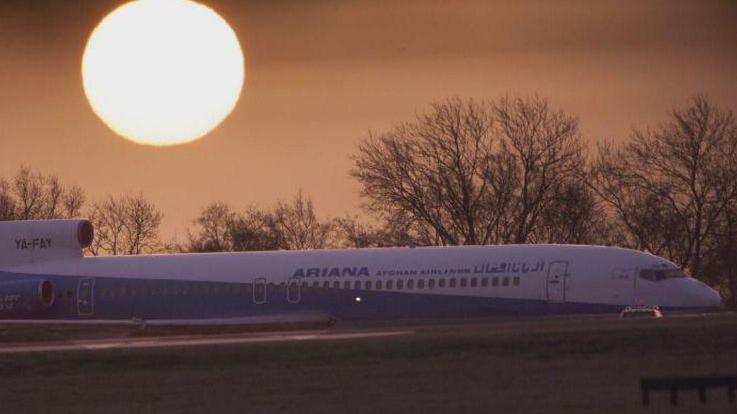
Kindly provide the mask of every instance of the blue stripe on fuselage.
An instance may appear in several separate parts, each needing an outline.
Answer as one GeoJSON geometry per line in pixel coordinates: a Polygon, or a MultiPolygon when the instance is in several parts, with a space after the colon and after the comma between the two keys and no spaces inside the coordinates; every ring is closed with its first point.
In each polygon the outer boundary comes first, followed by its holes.
{"type": "Polygon", "coordinates": [[[157,279],[103,278],[5,273],[0,272],[0,281],[40,279],[48,280],[53,284],[56,297],[52,306],[42,313],[21,314],[0,309],[0,319],[24,318],[33,319],[175,319],[220,318],[271,315],[305,311],[325,312],[338,319],[454,318],[505,315],[529,315],[620,312],[623,305],[580,303],[554,304],[539,300],[535,300],[386,291],[325,288],[302,285],[298,303],[288,301],[286,284],[266,284],[266,303],[259,304],[254,301],[253,284],[157,279]],[[94,279],[92,298],[78,297],[83,289],[78,289],[81,279],[94,279]],[[77,302],[81,300],[90,299],[91,303],[82,306],[77,302]]]}

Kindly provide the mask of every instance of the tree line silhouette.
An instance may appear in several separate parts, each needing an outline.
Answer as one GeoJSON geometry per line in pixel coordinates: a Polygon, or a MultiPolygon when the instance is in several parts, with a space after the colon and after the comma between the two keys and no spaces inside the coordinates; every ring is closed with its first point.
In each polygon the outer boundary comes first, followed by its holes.
{"type": "Polygon", "coordinates": [[[269,208],[251,206],[239,212],[219,201],[203,208],[182,242],[162,242],[158,231],[164,214],[141,194],[108,197],[105,201],[85,205],[85,194],[79,187],[65,187],[55,176],[45,176],[24,166],[11,179],[0,179],[0,220],[58,218],[86,215],[94,222],[97,236],[88,254],[136,254],[160,252],[204,252],[405,246],[528,243],[561,243],[613,245],[644,250],[673,260],[696,277],[719,289],[730,307],[737,307],[737,123],[732,112],[719,107],[703,96],[695,96],[687,106],[674,109],[662,123],[642,129],[634,129],[626,141],[588,144],[580,132],[578,118],[552,106],[546,98],[537,96],[478,101],[455,98],[432,104],[428,111],[382,132],[371,132],[359,142],[350,174],[360,184],[364,215],[319,220],[310,198],[299,192],[291,201],[279,201],[269,208]]]}

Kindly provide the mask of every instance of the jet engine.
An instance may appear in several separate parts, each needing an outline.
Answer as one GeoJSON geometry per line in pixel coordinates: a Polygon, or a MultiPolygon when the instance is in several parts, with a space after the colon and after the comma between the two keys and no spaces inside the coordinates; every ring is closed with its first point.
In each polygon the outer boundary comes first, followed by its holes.
{"type": "Polygon", "coordinates": [[[14,266],[58,260],[81,258],[83,254],[83,249],[90,246],[93,240],[94,231],[91,223],[87,220],[67,220],[12,221],[0,222],[0,270],[14,266]]]}
{"type": "Polygon", "coordinates": [[[0,316],[5,317],[13,316],[18,317],[26,317],[40,314],[49,309],[54,304],[55,294],[53,285],[49,280],[35,279],[29,279],[27,280],[19,280],[0,282],[0,316]]]}

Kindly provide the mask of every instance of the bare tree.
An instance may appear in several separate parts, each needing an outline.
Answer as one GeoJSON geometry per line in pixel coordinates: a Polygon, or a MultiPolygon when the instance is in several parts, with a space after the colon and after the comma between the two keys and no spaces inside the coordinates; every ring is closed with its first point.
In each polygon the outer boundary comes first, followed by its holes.
{"type": "MultiPolygon", "coordinates": [[[[369,211],[380,214],[387,222],[409,224],[411,236],[428,244],[482,244],[508,242],[526,243],[552,237],[555,233],[543,231],[543,214],[546,209],[561,210],[560,183],[581,180],[586,171],[584,153],[576,119],[551,108],[545,99],[536,97],[527,99],[502,99],[497,102],[479,103],[454,99],[432,105],[431,111],[380,135],[371,133],[359,146],[352,175],[359,180],[369,211]]],[[[576,220],[579,224],[585,218],[577,216],[576,220]]],[[[579,187],[579,193],[590,191],[579,187]]],[[[584,211],[574,212],[580,216],[584,211]]]]}
{"type": "Polygon", "coordinates": [[[705,257],[704,271],[702,273],[702,279],[719,289],[728,307],[732,309],[737,309],[737,204],[731,204],[726,208],[725,213],[717,228],[709,250],[705,257]]]}
{"type": "Polygon", "coordinates": [[[93,204],[88,214],[95,228],[95,234],[93,242],[89,249],[90,253],[96,256],[108,254],[113,255],[125,254],[125,217],[126,215],[124,203],[120,198],[109,197],[106,201],[93,204]]]}
{"type": "Polygon", "coordinates": [[[276,230],[276,221],[271,213],[262,211],[252,207],[241,213],[233,212],[227,204],[221,203],[214,203],[204,208],[198,217],[194,220],[195,228],[188,231],[188,243],[179,250],[191,252],[222,252],[245,251],[277,250],[281,248],[279,235],[276,230]]]}
{"type": "Polygon", "coordinates": [[[361,222],[357,217],[349,217],[339,218],[334,220],[334,245],[346,248],[388,247],[403,246],[418,246],[431,244],[425,239],[413,232],[413,225],[407,221],[395,220],[403,217],[394,215],[393,220],[382,223],[382,225],[372,225],[361,222]]]}
{"type": "Polygon", "coordinates": [[[94,204],[90,211],[90,217],[95,227],[95,239],[89,250],[92,255],[133,255],[156,252],[162,247],[159,237],[159,228],[163,215],[154,205],[140,194],[132,196],[109,197],[106,201],[94,204]]]}
{"type": "Polygon", "coordinates": [[[9,183],[4,178],[0,178],[0,221],[14,220],[16,212],[16,202],[11,192],[9,183]]]}
{"type": "Polygon", "coordinates": [[[22,220],[67,218],[78,217],[85,200],[84,192],[77,186],[66,188],[56,176],[45,176],[26,167],[22,167],[16,174],[10,182],[0,178],[0,220],[22,220]]]}
{"type": "Polygon", "coordinates": [[[85,195],[82,189],[76,186],[72,186],[67,189],[62,196],[63,210],[65,216],[71,218],[80,216],[85,200],[85,195]]]}
{"type": "Polygon", "coordinates": [[[690,107],[674,110],[669,121],[652,129],[634,131],[629,142],[618,147],[602,146],[594,169],[593,187],[601,198],[613,208],[620,223],[624,224],[639,247],[646,248],[657,253],[664,253],[697,276],[701,275],[702,260],[726,208],[737,201],[737,166],[734,161],[737,157],[737,126],[732,113],[719,110],[706,97],[696,96],[690,107]]]}
{"type": "Polygon", "coordinates": [[[197,233],[188,232],[189,246],[189,251],[204,252],[213,252],[234,251],[233,244],[233,229],[236,215],[226,203],[214,203],[204,208],[194,222],[198,229],[197,233]]]}
{"type": "Polygon", "coordinates": [[[617,244],[617,232],[612,227],[601,204],[587,184],[577,180],[568,180],[556,184],[553,188],[551,197],[553,198],[548,207],[543,209],[540,218],[541,222],[536,233],[536,241],[551,243],[589,244],[617,244]]]}
{"type": "Polygon", "coordinates": [[[272,210],[261,210],[252,206],[242,213],[235,213],[225,203],[216,203],[206,207],[194,221],[195,229],[189,232],[187,245],[181,250],[195,252],[273,250],[312,249],[331,247],[333,230],[332,221],[321,222],[316,218],[312,201],[305,197],[300,192],[291,203],[278,202],[272,210]]]}
{"type": "Polygon", "coordinates": [[[383,233],[372,226],[359,222],[357,218],[353,217],[346,217],[344,218],[336,218],[334,221],[334,227],[337,234],[337,241],[340,247],[352,248],[383,247],[383,233]]]}
{"type": "Polygon", "coordinates": [[[232,223],[233,247],[233,251],[252,251],[281,250],[289,248],[283,245],[283,239],[278,230],[276,220],[272,212],[260,210],[254,207],[250,207],[232,223]]]}
{"type": "Polygon", "coordinates": [[[127,254],[139,254],[156,252],[161,246],[159,235],[159,227],[164,216],[152,203],[145,199],[140,195],[127,197],[126,205],[126,242],[128,247],[127,254]]]}
{"type": "Polygon", "coordinates": [[[17,208],[16,217],[21,220],[26,220],[42,218],[44,199],[44,177],[37,173],[33,173],[29,168],[22,167],[13,179],[13,191],[17,201],[17,208]]]}
{"type": "Polygon", "coordinates": [[[320,222],[315,215],[312,201],[304,197],[301,190],[291,203],[278,202],[273,214],[275,229],[278,233],[280,241],[281,248],[290,250],[297,249],[319,249],[328,247],[332,228],[331,221],[320,222]]]}
{"type": "Polygon", "coordinates": [[[416,233],[429,237],[432,244],[474,244],[487,243],[494,238],[489,206],[495,202],[487,178],[491,175],[489,159],[494,143],[492,111],[490,105],[453,99],[433,105],[429,113],[418,116],[415,121],[404,123],[380,135],[370,134],[359,146],[352,175],[362,184],[361,194],[366,199],[369,210],[382,215],[388,220],[408,222],[416,233]],[[405,213],[411,217],[412,221],[403,220],[405,213]]]}
{"type": "MultiPolygon", "coordinates": [[[[582,139],[579,132],[577,119],[562,112],[553,110],[546,99],[535,97],[527,99],[517,98],[504,98],[494,105],[494,111],[502,138],[501,153],[508,153],[507,158],[512,160],[516,172],[509,212],[506,222],[510,224],[509,232],[504,236],[505,240],[521,243],[540,241],[545,240],[537,234],[544,230],[542,218],[546,211],[566,211],[563,205],[571,201],[584,201],[582,200],[566,200],[565,196],[574,196],[572,189],[576,189],[576,194],[579,198],[584,197],[587,190],[572,184],[584,179],[586,168],[582,139]]],[[[568,212],[578,215],[584,211],[568,209],[568,212]]],[[[577,222],[581,222],[582,217],[572,217],[577,222]]],[[[570,221],[571,217],[558,218],[570,221]]],[[[570,241],[568,240],[548,240],[552,241],[570,241]]]]}

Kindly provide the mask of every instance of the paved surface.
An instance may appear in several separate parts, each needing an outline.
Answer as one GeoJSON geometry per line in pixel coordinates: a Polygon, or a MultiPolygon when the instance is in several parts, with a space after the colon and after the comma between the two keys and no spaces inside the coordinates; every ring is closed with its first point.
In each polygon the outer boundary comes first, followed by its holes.
{"type": "Polygon", "coordinates": [[[119,349],[133,349],[179,347],[229,345],[280,342],[332,341],[337,340],[359,339],[406,335],[414,332],[406,330],[396,330],[392,331],[339,332],[319,331],[308,331],[261,334],[220,335],[174,336],[136,338],[124,338],[58,341],[35,343],[13,343],[3,344],[0,348],[0,354],[13,354],[35,352],[45,352],[92,351],[119,349]]]}
{"type": "Polygon", "coordinates": [[[735,413],[736,405],[728,401],[725,390],[709,391],[708,404],[700,405],[697,391],[680,394],[678,408],[671,407],[668,393],[653,394],[649,408],[643,409],[639,385],[642,378],[702,377],[736,375],[737,371],[737,314],[729,313],[706,315],[669,315],[661,319],[620,320],[616,315],[533,318],[493,318],[477,320],[366,322],[340,323],[332,329],[222,335],[126,337],[123,333],[97,330],[73,333],[44,330],[0,331],[0,349],[29,348],[12,353],[0,353],[0,412],[211,413],[390,413],[485,413],[494,412],[562,414],[669,412],[735,413]]]}

